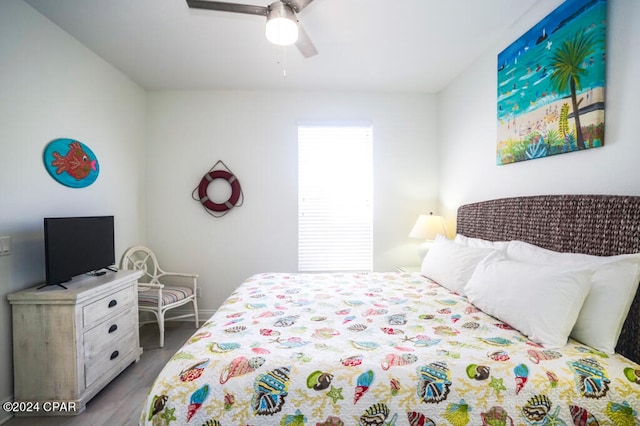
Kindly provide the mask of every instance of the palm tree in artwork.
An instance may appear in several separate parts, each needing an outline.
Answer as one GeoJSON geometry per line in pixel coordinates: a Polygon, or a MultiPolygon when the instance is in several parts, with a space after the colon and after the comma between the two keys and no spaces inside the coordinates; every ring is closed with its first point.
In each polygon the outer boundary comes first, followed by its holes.
{"type": "Polygon", "coordinates": [[[584,149],[585,145],[582,133],[578,108],[580,103],[577,99],[576,91],[581,89],[581,77],[588,75],[588,70],[582,66],[589,56],[595,52],[596,41],[593,33],[586,34],[582,31],[575,34],[572,40],[564,40],[560,47],[556,49],[551,59],[551,65],[554,70],[550,78],[559,93],[565,92],[568,86],[570,91],[576,130],[576,140],[578,149],[584,149]]]}

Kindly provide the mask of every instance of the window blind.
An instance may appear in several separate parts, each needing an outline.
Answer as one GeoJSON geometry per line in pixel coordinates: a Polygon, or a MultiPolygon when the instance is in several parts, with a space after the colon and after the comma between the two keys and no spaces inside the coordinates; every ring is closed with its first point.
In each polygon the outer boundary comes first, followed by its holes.
{"type": "Polygon", "coordinates": [[[298,270],[303,272],[318,271],[372,271],[373,176],[372,157],[372,125],[362,125],[303,125],[298,128],[298,270]]]}

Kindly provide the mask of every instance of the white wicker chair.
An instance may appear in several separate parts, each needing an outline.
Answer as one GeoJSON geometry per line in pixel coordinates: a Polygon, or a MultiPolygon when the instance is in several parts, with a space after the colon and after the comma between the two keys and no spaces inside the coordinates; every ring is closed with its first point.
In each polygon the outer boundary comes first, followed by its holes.
{"type": "MultiPolygon", "coordinates": [[[[137,246],[129,249],[123,256],[120,269],[141,270],[145,273],[139,280],[138,291],[138,309],[142,312],[150,312],[154,314],[159,327],[160,339],[160,347],[164,347],[164,321],[194,317],[196,329],[199,325],[197,302],[197,280],[198,274],[186,273],[166,272],[160,268],[155,254],[148,247],[137,246]],[[186,314],[165,318],[165,313],[169,310],[192,302],[194,314],[186,314]],[[175,277],[191,279],[190,285],[183,286],[161,282],[165,277],[175,277]]],[[[154,321],[142,321],[139,325],[156,322],[154,321]]]]}

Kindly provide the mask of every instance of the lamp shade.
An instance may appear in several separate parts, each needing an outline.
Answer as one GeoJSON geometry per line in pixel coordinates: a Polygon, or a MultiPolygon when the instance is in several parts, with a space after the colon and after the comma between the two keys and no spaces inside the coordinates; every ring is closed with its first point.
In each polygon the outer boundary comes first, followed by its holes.
{"type": "Polygon", "coordinates": [[[265,31],[266,37],[273,44],[284,46],[292,44],[296,42],[298,38],[298,27],[295,16],[289,7],[281,2],[275,2],[270,5],[267,17],[267,22],[265,31]]]}
{"type": "Polygon", "coordinates": [[[427,215],[425,214],[419,216],[409,234],[409,238],[414,238],[428,240],[434,240],[438,234],[446,234],[443,217],[438,215],[434,215],[431,213],[427,215]]]}

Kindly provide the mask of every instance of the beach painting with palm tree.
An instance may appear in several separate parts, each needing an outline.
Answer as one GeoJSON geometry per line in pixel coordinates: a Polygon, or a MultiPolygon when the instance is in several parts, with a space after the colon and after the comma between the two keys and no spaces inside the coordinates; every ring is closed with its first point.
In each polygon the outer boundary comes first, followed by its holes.
{"type": "Polygon", "coordinates": [[[497,165],[506,164],[603,146],[604,142],[606,40],[606,0],[566,0],[556,9],[498,55],[497,115],[498,123],[497,165]]]}

